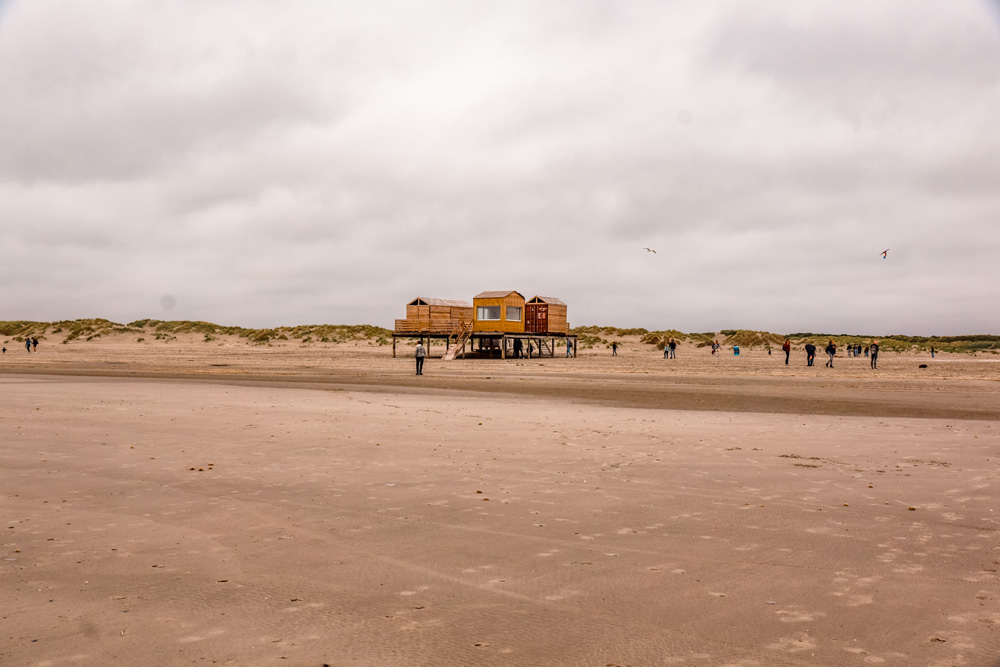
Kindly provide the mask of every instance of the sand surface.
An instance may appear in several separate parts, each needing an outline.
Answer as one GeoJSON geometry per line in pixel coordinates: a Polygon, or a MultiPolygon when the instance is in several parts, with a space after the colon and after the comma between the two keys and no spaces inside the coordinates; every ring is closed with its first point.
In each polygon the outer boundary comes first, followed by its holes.
{"type": "Polygon", "coordinates": [[[649,347],[627,342],[616,359],[603,349],[585,350],[580,359],[428,361],[424,377],[413,377],[410,357],[392,359],[389,348],[359,344],[260,347],[186,339],[154,344],[109,339],[64,345],[44,340],[35,356],[9,343],[0,368],[0,665],[700,665],[858,665],[999,666],[1000,655],[1000,366],[994,358],[883,356],[877,375],[864,359],[838,359],[834,369],[806,368],[800,352],[789,367],[759,351],[715,359],[705,351],[683,346],[674,362],[649,347]]]}

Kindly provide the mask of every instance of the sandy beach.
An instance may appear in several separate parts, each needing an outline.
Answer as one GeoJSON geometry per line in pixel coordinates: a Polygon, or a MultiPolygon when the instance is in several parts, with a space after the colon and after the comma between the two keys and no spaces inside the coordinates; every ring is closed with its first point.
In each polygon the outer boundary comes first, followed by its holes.
{"type": "Polygon", "coordinates": [[[790,366],[758,349],[714,359],[706,350],[682,345],[674,362],[649,346],[628,340],[614,359],[602,348],[583,350],[579,359],[428,361],[423,377],[414,377],[409,347],[393,360],[389,347],[367,344],[252,346],[238,340],[138,343],[121,337],[65,344],[52,337],[30,355],[11,344],[0,362],[0,524],[1,665],[632,665],[860,665],[1000,666],[1000,366],[995,357],[883,355],[876,374],[865,359],[838,358],[834,369],[808,368],[797,350],[790,366]]]}

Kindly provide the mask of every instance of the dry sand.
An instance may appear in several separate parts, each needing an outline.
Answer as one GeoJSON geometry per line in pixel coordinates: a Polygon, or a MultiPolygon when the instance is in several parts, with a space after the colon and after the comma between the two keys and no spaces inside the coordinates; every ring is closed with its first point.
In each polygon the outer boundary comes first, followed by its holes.
{"type": "Polygon", "coordinates": [[[631,340],[614,360],[604,349],[586,350],[580,359],[428,361],[425,377],[413,377],[410,357],[392,359],[388,348],[361,344],[253,347],[234,340],[181,339],[166,344],[110,339],[64,345],[44,340],[34,356],[12,344],[0,362],[0,558],[0,665],[700,665],[867,665],[1000,666],[1000,367],[993,358],[884,356],[875,375],[864,360],[838,359],[835,369],[806,368],[800,352],[789,367],[759,351],[713,359],[706,351],[683,346],[675,363],[631,340]]]}

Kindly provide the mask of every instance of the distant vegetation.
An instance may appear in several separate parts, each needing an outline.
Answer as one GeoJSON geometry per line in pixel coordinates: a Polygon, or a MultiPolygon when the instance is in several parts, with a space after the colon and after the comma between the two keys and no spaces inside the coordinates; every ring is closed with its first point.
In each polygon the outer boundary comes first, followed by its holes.
{"type": "Polygon", "coordinates": [[[725,339],[721,341],[723,345],[732,346],[737,346],[750,349],[757,347],[779,347],[783,344],[784,338],[776,334],[765,332],[746,330],[735,330],[727,334],[725,339]]]}
{"type": "MultiPolygon", "coordinates": [[[[240,338],[253,345],[266,345],[274,341],[298,341],[302,344],[367,341],[371,344],[386,345],[392,338],[392,330],[370,325],[307,325],[261,329],[227,326],[197,321],[166,321],[145,319],[123,324],[99,318],[49,322],[21,321],[0,321],[0,335],[16,341],[34,338],[45,341],[46,335],[62,335],[66,343],[78,340],[88,341],[112,335],[125,334],[136,336],[137,343],[147,340],[169,342],[184,334],[201,335],[207,344],[224,336],[240,338]]],[[[608,346],[626,336],[639,337],[640,342],[661,349],[672,338],[682,345],[708,346],[714,338],[724,345],[748,348],[780,347],[785,338],[789,338],[797,349],[811,341],[822,349],[830,339],[840,347],[850,344],[867,345],[877,338],[883,351],[927,351],[932,347],[941,352],[965,353],[986,352],[1000,355],[1000,335],[933,336],[929,337],[898,335],[882,336],[801,332],[785,334],[757,331],[728,329],[715,333],[684,333],[674,329],[652,331],[644,328],[624,328],[605,326],[581,326],[572,329],[582,347],[608,346]]]]}
{"type": "Polygon", "coordinates": [[[932,347],[941,352],[965,353],[986,352],[1000,355],[1000,335],[931,336],[927,337],[899,335],[883,336],[813,333],[778,334],[770,332],[728,329],[715,333],[685,333],[675,330],[652,331],[642,328],[625,329],[616,327],[582,326],[572,329],[571,333],[578,335],[580,344],[586,347],[592,347],[596,344],[610,345],[611,341],[620,336],[639,336],[642,343],[653,345],[660,349],[672,338],[683,344],[694,344],[699,347],[706,347],[714,338],[726,346],[739,346],[746,349],[771,347],[779,349],[786,338],[790,339],[795,347],[800,347],[811,341],[822,349],[829,340],[833,340],[839,348],[849,344],[868,345],[877,338],[883,351],[928,351],[932,347]]]}
{"type": "Polygon", "coordinates": [[[929,351],[933,346],[937,351],[959,353],[989,352],[995,354],[1000,353],[1000,336],[996,335],[933,336],[927,337],[899,335],[883,336],[812,333],[794,333],[787,336],[797,345],[803,345],[810,341],[818,345],[833,340],[838,347],[851,344],[869,345],[872,340],[878,340],[882,351],[929,351]]]}
{"type": "Polygon", "coordinates": [[[612,341],[620,342],[619,337],[626,336],[639,336],[642,343],[653,345],[662,350],[664,346],[672,338],[681,343],[686,342],[695,343],[705,341],[711,341],[713,333],[685,333],[675,330],[663,330],[651,331],[644,328],[622,328],[606,326],[581,326],[571,329],[571,333],[577,335],[579,344],[584,347],[592,347],[597,344],[610,345],[612,341]]]}
{"type": "Polygon", "coordinates": [[[115,323],[105,319],[88,319],[58,322],[0,321],[0,335],[7,336],[19,341],[32,337],[44,340],[45,334],[65,334],[64,343],[79,339],[89,340],[115,334],[138,334],[137,342],[145,341],[145,336],[152,336],[155,340],[168,342],[183,334],[196,334],[204,336],[204,342],[212,342],[223,336],[232,336],[244,339],[249,343],[265,345],[274,340],[297,340],[304,344],[313,342],[330,343],[365,340],[381,345],[388,344],[392,334],[391,330],[369,325],[307,325],[261,329],[217,325],[209,322],[191,321],[164,321],[149,319],[138,320],[127,324],[115,323]]]}

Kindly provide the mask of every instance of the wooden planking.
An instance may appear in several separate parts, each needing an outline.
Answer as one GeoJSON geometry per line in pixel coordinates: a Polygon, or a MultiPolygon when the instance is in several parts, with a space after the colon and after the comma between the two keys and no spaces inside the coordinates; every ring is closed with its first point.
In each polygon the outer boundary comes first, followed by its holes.
{"type": "Polygon", "coordinates": [[[426,333],[440,335],[456,335],[461,329],[463,323],[471,323],[471,318],[461,319],[432,319],[399,319],[395,320],[394,334],[411,334],[426,333]]]}
{"type": "Polygon", "coordinates": [[[524,332],[525,298],[515,291],[502,296],[493,296],[501,293],[495,292],[483,293],[492,295],[487,297],[481,296],[474,298],[474,314],[477,318],[474,325],[474,331],[485,332],[520,333],[524,332]],[[501,320],[478,321],[478,310],[479,306],[499,306],[501,310],[501,320]],[[509,306],[521,308],[521,319],[517,321],[508,321],[506,317],[506,309],[509,306]]]}
{"type": "Polygon", "coordinates": [[[409,334],[414,333],[452,334],[454,330],[458,329],[463,321],[472,323],[474,312],[472,307],[467,301],[417,297],[406,305],[406,318],[395,322],[395,333],[409,334]]]}
{"type": "Polygon", "coordinates": [[[548,311],[548,333],[561,333],[565,334],[569,332],[567,317],[567,305],[549,304],[548,311]]]}

